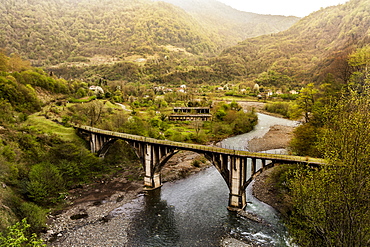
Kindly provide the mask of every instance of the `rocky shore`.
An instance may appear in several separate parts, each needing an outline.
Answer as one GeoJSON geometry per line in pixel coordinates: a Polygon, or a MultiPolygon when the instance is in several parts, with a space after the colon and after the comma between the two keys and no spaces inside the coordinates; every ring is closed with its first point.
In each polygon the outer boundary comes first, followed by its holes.
{"type": "MultiPolygon", "coordinates": [[[[130,202],[144,195],[142,181],[136,182],[129,181],[122,175],[113,178],[70,191],[69,206],[63,210],[50,215],[48,225],[49,231],[41,237],[48,242],[48,246],[61,246],[65,247],[72,246],[127,246],[127,233],[130,221],[129,215],[119,214],[113,218],[112,211],[124,205],[129,210],[136,210],[130,207],[130,202]],[[102,236],[101,232],[104,232],[104,239],[102,236]]],[[[253,151],[260,151],[270,149],[286,148],[290,139],[293,128],[284,126],[273,126],[270,130],[264,137],[252,140],[249,146],[253,147],[253,151]]],[[[167,169],[163,170],[164,177],[164,181],[171,181],[201,170],[210,165],[209,163],[203,163],[198,167],[192,166],[192,161],[199,156],[193,153],[183,153],[174,159],[175,161],[167,165],[167,169]]],[[[265,172],[257,177],[253,190],[256,191],[257,198],[275,207],[276,207],[276,199],[271,194],[271,189],[266,187],[265,182],[269,173],[265,172]]],[[[236,247],[237,246],[252,246],[231,238],[225,238],[220,242],[220,246],[236,247]]]]}

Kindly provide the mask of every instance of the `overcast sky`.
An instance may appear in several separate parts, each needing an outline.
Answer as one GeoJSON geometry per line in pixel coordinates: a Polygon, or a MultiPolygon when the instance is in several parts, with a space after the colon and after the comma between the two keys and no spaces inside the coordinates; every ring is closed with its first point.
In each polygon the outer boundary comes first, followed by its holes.
{"type": "Polygon", "coordinates": [[[302,17],[306,16],[313,12],[318,10],[322,7],[324,8],[330,6],[341,4],[346,2],[349,0],[216,0],[226,4],[234,8],[239,10],[261,14],[284,15],[288,16],[291,15],[295,16],[302,17]]]}

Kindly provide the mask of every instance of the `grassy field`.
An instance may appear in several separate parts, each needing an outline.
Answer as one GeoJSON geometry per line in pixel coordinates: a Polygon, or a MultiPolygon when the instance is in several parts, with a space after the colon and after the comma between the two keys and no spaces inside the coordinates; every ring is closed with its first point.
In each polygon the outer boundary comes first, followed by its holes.
{"type": "Polygon", "coordinates": [[[30,126],[34,129],[38,131],[41,131],[45,133],[54,134],[60,137],[63,141],[67,141],[67,142],[71,141],[83,142],[76,134],[76,132],[74,128],[70,127],[66,127],[42,116],[37,114],[32,114],[34,115],[30,115],[25,123],[26,126],[30,126]]]}

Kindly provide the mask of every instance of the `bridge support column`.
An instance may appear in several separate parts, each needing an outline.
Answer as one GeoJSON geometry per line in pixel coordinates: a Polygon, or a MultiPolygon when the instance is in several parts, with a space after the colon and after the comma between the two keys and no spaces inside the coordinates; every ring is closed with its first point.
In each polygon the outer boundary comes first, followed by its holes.
{"type": "Polygon", "coordinates": [[[145,171],[144,184],[145,188],[150,190],[158,188],[162,186],[161,179],[161,174],[156,172],[155,171],[155,165],[159,155],[158,150],[154,145],[148,144],[141,144],[144,145],[143,152],[144,169],[145,171]]]}
{"type": "Polygon", "coordinates": [[[161,180],[161,176],[158,172],[158,174],[155,174],[152,176],[146,174],[144,179],[144,183],[145,189],[150,190],[158,188],[162,186],[161,180]]]}
{"type": "Polygon", "coordinates": [[[90,139],[90,148],[92,153],[97,153],[101,150],[105,143],[109,141],[110,138],[103,135],[92,133],[91,132],[90,139]]]}
{"type": "Polygon", "coordinates": [[[242,158],[240,157],[231,156],[230,159],[231,164],[230,169],[230,175],[231,177],[229,189],[230,189],[228,210],[232,211],[236,211],[240,209],[243,209],[246,205],[246,199],[245,190],[243,186],[244,185],[245,175],[245,167],[244,167],[242,158]]]}

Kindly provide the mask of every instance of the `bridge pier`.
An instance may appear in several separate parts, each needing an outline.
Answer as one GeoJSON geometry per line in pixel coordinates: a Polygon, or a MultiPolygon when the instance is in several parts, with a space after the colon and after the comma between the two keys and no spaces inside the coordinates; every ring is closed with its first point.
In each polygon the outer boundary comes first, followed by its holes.
{"type": "Polygon", "coordinates": [[[229,200],[228,209],[231,211],[236,211],[240,209],[243,209],[246,205],[246,200],[245,187],[244,185],[246,176],[246,172],[247,160],[240,157],[232,156],[230,156],[230,178],[231,176],[229,187],[230,192],[229,195],[229,200]]]}
{"type": "Polygon", "coordinates": [[[145,174],[144,181],[144,187],[149,190],[156,189],[162,186],[161,177],[160,171],[163,166],[174,154],[178,152],[178,150],[170,147],[148,143],[143,142],[133,145],[136,151],[137,155],[141,158],[143,165],[145,174]]]}
{"type": "Polygon", "coordinates": [[[85,136],[90,142],[90,148],[93,153],[97,153],[100,157],[104,157],[108,150],[115,140],[121,139],[127,142],[134,150],[136,154],[141,160],[145,171],[144,186],[148,189],[155,189],[162,186],[160,172],[165,163],[176,153],[180,150],[184,150],[193,151],[204,155],[218,170],[224,179],[229,189],[229,198],[228,209],[234,211],[242,209],[247,205],[245,191],[247,186],[253,179],[256,174],[271,167],[275,163],[283,162],[296,163],[305,163],[311,165],[319,166],[326,163],[324,160],[305,158],[294,156],[270,154],[263,154],[232,150],[222,148],[205,146],[201,145],[160,140],[123,133],[115,132],[93,128],[88,126],[81,126],[77,128],[81,136],[85,136]]]}
{"type": "Polygon", "coordinates": [[[110,143],[113,139],[115,140],[117,139],[111,138],[111,137],[99,134],[91,133],[90,138],[90,149],[92,153],[96,153],[100,156],[98,157],[104,157],[108,149],[104,149],[104,146],[108,143],[110,143]]]}
{"type": "Polygon", "coordinates": [[[143,146],[143,150],[142,157],[144,168],[145,173],[144,182],[144,187],[147,189],[154,189],[158,188],[162,186],[161,180],[161,176],[159,172],[155,172],[155,164],[158,159],[159,154],[158,151],[160,151],[153,146],[154,145],[148,144],[142,144],[143,146]]]}

